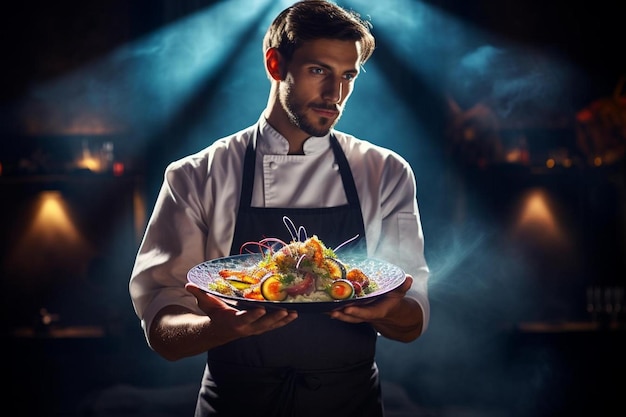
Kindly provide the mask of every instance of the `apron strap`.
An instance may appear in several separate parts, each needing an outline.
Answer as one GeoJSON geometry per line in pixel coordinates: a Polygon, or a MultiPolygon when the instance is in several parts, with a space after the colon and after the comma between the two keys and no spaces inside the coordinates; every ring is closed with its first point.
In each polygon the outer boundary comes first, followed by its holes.
{"type": "Polygon", "coordinates": [[[354,180],[348,161],[335,136],[332,133],[329,140],[339,167],[339,172],[340,172],[344,189],[349,205],[360,208],[360,204],[354,180]]]}
{"type": "Polygon", "coordinates": [[[251,207],[251,201],[253,192],[256,158],[256,153],[253,140],[250,140],[246,148],[244,160],[242,184],[239,207],[251,207]]]}

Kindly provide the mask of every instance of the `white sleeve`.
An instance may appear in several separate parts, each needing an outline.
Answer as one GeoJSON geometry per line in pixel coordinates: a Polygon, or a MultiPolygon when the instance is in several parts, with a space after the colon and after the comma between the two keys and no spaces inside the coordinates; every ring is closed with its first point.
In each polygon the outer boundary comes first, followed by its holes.
{"type": "Polygon", "coordinates": [[[181,305],[201,313],[197,306],[195,297],[186,291],[187,273],[189,269],[205,260],[204,249],[206,245],[206,227],[201,217],[201,204],[197,197],[196,184],[191,175],[179,166],[170,165],[166,170],[165,177],[139,249],[131,275],[129,289],[135,311],[140,320],[147,339],[151,323],[158,311],[169,304],[181,305]]]}
{"type": "Polygon", "coordinates": [[[414,281],[409,294],[416,299],[422,308],[424,319],[422,333],[427,329],[430,317],[430,306],[428,296],[428,280],[430,272],[424,255],[424,237],[417,200],[417,188],[414,173],[406,161],[392,158],[387,167],[382,173],[380,202],[381,206],[381,226],[379,238],[373,256],[389,261],[403,268],[405,272],[413,277],[414,281]]]}

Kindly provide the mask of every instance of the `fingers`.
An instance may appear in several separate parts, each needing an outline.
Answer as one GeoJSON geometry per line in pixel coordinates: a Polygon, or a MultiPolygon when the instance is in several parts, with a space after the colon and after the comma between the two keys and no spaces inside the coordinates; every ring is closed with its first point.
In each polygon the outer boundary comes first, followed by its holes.
{"type": "Polygon", "coordinates": [[[370,303],[349,306],[342,309],[331,312],[331,318],[351,323],[371,322],[377,320],[384,319],[394,307],[404,297],[411,287],[413,282],[412,276],[407,274],[404,282],[397,288],[379,297],[370,303]]]}
{"type": "Polygon", "coordinates": [[[294,320],[298,317],[296,312],[290,312],[286,310],[278,310],[269,312],[250,323],[250,327],[254,329],[255,334],[259,334],[285,326],[294,320]]]}
{"type": "Polygon", "coordinates": [[[185,289],[196,297],[199,306],[206,314],[210,316],[216,327],[222,329],[223,332],[234,333],[240,336],[257,335],[284,326],[297,318],[297,313],[282,309],[267,311],[262,307],[243,310],[238,310],[230,306],[219,298],[209,294],[193,284],[187,283],[185,289]]]}
{"type": "Polygon", "coordinates": [[[402,285],[399,286],[394,292],[401,293],[402,295],[406,294],[411,287],[413,283],[413,278],[412,276],[407,274],[405,280],[402,285]]]}

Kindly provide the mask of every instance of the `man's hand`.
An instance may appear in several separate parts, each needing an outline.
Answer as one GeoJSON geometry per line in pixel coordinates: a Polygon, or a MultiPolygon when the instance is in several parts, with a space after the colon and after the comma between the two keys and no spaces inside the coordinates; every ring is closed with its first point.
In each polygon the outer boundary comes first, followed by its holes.
{"type": "Polygon", "coordinates": [[[408,342],[417,338],[421,333],[423,318],[423,313],[421,307],[415,299],[406,296],[413,282],[412,276],[407,275],[405,282],[397,288],[380,297],[373,302],[348,306],[342,309],[331,312],[330,316],[335,319],[351,323],[369,322],[384,336],[391,339],[408,342]]]}
{"type": "Polygon", "coordinates": [[[258,308],[247,310],[238,310],[230,306],[218,298],[209,294],[192,284],[187,284],[186,289],[196,297],[198,305],[205,314],[200,315],[185,307],[178,305],[170,305],[162,308],[156,316],[152,324],[149,335],[150,345],[155,351],[168,360],[176,360],[200,354],[221,345],[240,338],[263,333],[284,326],[297,318],[297,313],[284,310],[267,311],[263,308],[258,308]]]}
{"type": "Polygon", "coordinates": [[[246,310],[238,310],[230,306],[217,297],[207,293],[196,286],[188,283],[186,286],[187,291],[194,295],[198,302],[198,306],[211,318],[211,334],[219,335],[219,339],[227,341],[233,340],[243,337],[254,335],[258,335],[283,326],[297,318],[297,313],[281,309],[269,311],[262,307],[246,310]]]}

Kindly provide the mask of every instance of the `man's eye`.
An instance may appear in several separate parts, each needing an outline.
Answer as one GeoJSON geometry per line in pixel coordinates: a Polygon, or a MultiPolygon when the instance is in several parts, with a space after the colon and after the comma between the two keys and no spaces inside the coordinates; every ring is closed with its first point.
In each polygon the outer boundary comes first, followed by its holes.
{"type": "Polygon", "coordinates": [[[356,77],[356,75],[354,74],[345,74],[344,77],[346,80],[351,81],[355,79],[356,77]]]}
{"type": "Polygon", "coordinates": [[[324,72],[325,71],[321,68],[317,67],[316,68],[312,68],[311,71],[312,73],[317,74],[323,74],[324,72]]]}

